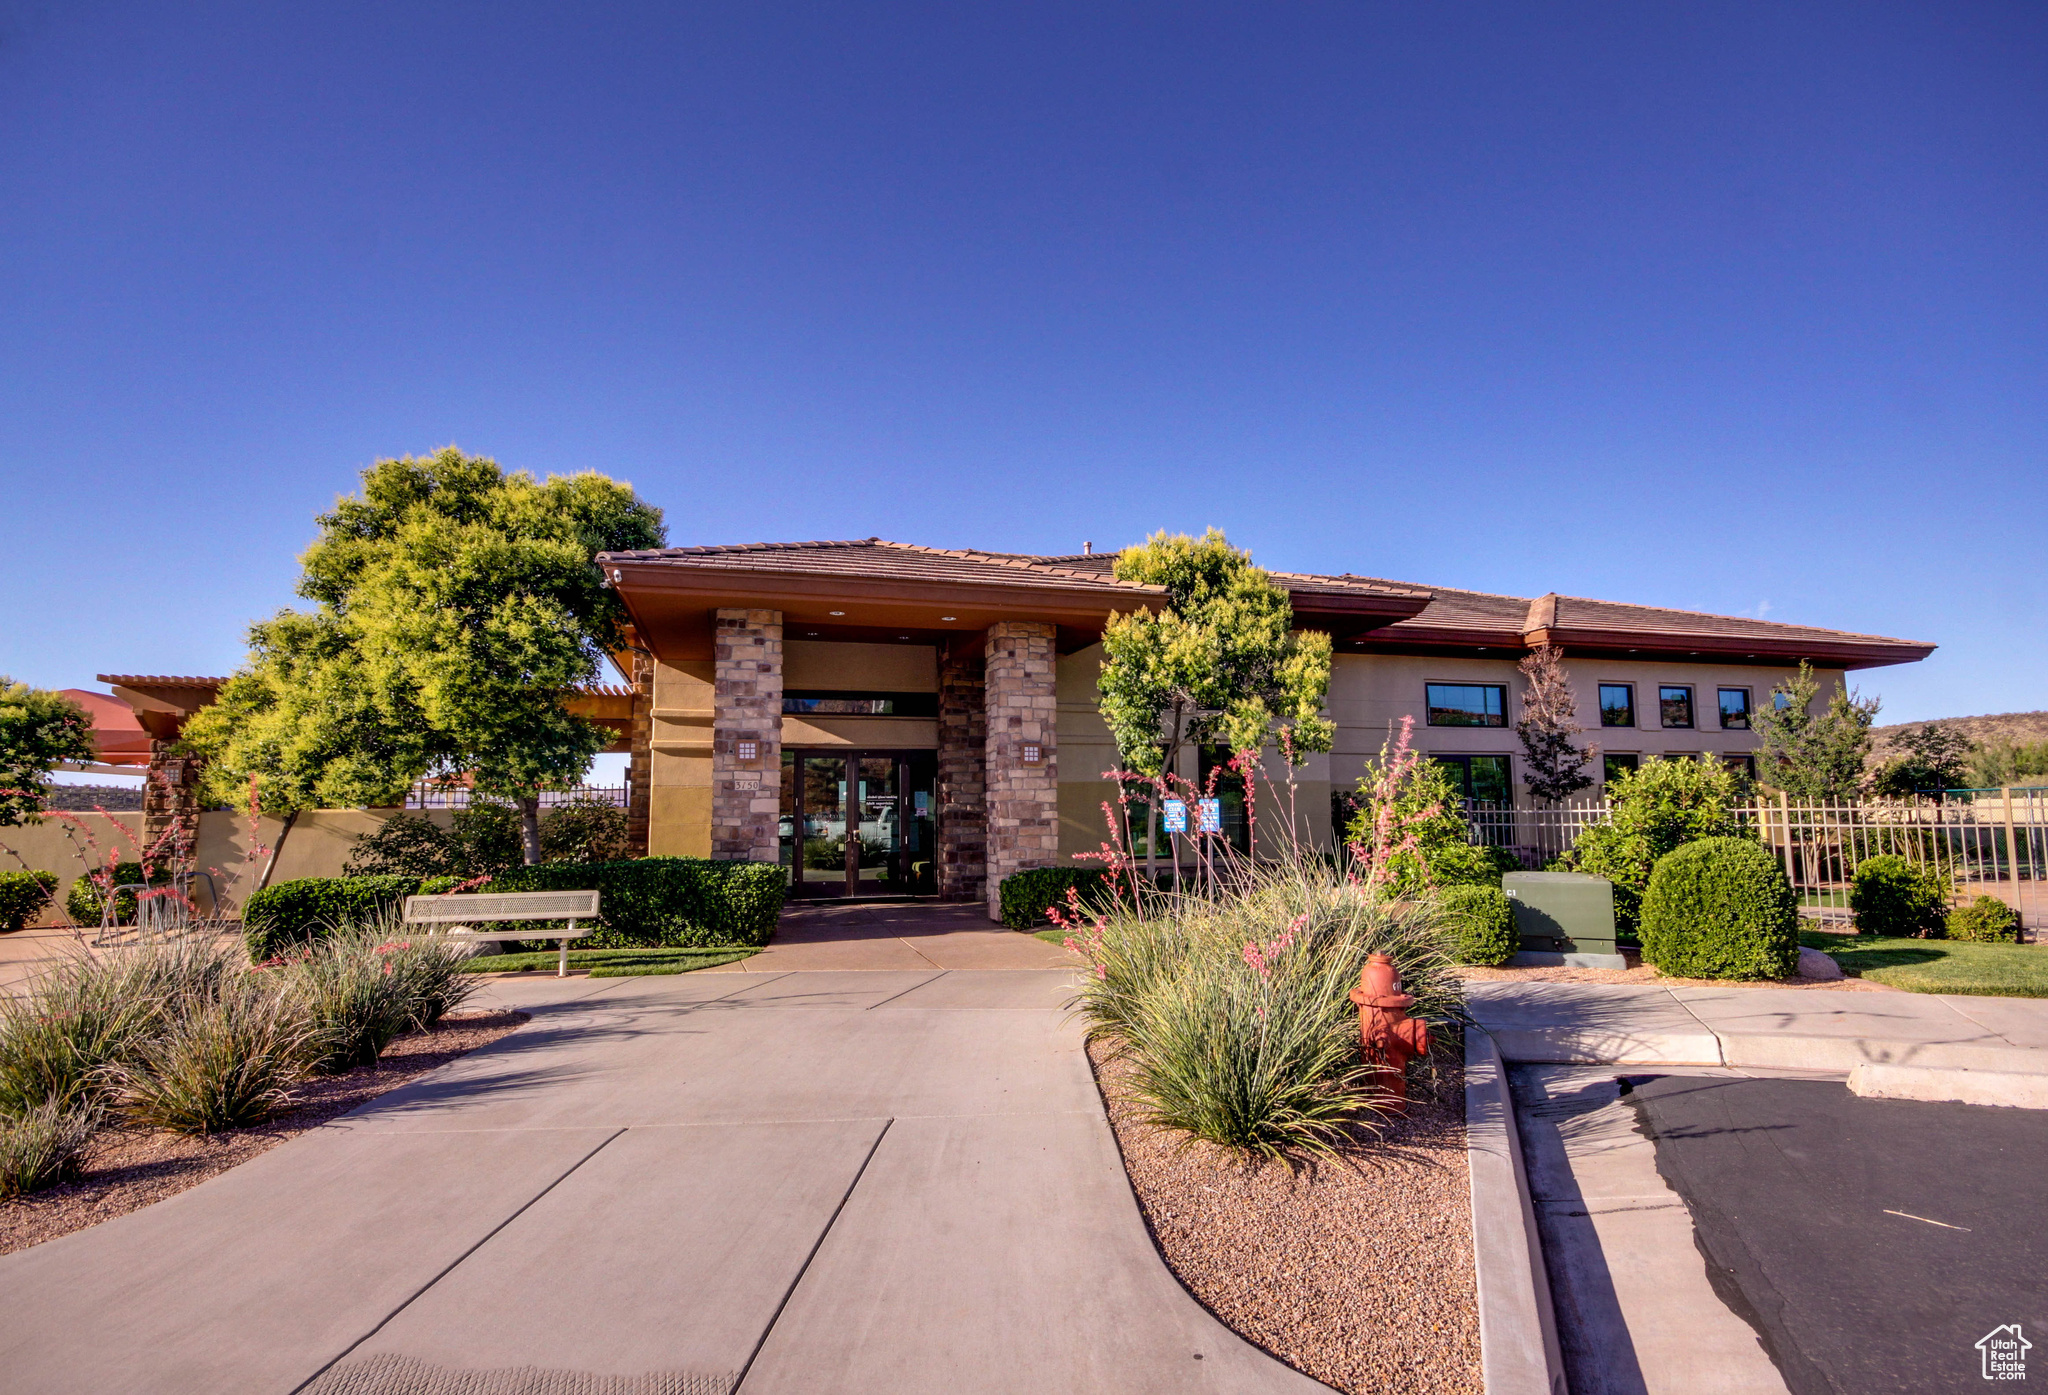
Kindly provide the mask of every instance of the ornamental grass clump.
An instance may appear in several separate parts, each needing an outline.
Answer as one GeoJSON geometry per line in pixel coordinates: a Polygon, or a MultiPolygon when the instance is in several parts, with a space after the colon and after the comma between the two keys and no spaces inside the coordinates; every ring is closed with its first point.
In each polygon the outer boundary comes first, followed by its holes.
{"type": "Polygon", "coordinates": [[[76,1174],[82,1157],[103,1114],[99,1104],[51,1100],[19,1114],[0,1116],[0,1197],[11,1197],[35,1191],[76,1174]]]}
{"type": "Polygon", "coordinates": [[[1149,1123],[1254,1155],[1330,1154],[1350,1124],[1385,1109],[1386,1098],[1360,1060],[1358,1012],[1347,998],[1369,953],[1389,953],[1417,1001],[1413,1015],[1443,1021],[1463,1017],[1447,927],[1430,899],[1399,902],[1311,861],[1268,867],[1235,866],[1214,896],[1159,896],[1100,915],[1080,914],[1079,900],[1059,922],[1074,932],[1069,942],[1091,965],[1074,1005],[1120,1066],[1120,1086],[1149,1123]]]}
{"type": "Polygon", "coordinates": [[[127,1114],[138,1123],[186,1134],[202,1134],[259,1123],[286,1106],[291,1086],[302,1078],[328,1047],[290,986],[270,974],[246,973],[224,979],[213,994],[175,1003],[157,1033],[139,1047],[133,1060],[107,1069],[127,1114]]]}

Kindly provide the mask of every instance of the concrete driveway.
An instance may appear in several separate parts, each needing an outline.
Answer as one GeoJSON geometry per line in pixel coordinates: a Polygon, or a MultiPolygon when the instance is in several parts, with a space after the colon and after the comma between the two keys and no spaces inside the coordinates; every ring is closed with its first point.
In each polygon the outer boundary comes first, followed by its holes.
{"type": "Polygon", "coordinates": [[[607,1392],[1249,1392],[1322,1390],[1230,1334],[1188,1297],[1159,1261],[1139,1217],[1064,1002],[1070,970],[926,968],[499,981],[492,996],[537,1013],[525,1030],[190,1191],[107,1224],[0,1259],[0,1366],[7,1388],[41,1392],[607,1392]]]}

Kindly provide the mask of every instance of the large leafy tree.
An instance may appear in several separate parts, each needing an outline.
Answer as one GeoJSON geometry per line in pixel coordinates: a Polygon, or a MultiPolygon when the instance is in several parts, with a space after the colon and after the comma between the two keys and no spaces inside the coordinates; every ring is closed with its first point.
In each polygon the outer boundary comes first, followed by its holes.
{"type": "Polygon", "coordinates": [[[660,512],[636,498],[629,486],[592,472],[542,481],[450,447],[429,457],[382,460],[363,473],[363,490],[318,517],[320,534],[303,556],[299,594],[317,604],[311,612],[287,610],[250,628],[250,661],[185,728],[186,745],[207,758],[207,795],[226,802],[245,798],[249,775],[260,776],[266,810],[395,803],[419,779],[470,772],[479,791],[510,801],[521,810],[526,859],[540,859],[539,790],[574,783],[611,738],[606,730],[565,710],[563,694],[596,680],[603,657],[620,646],[623,608],[592,562],[596,552],[661,546],[665,538],[660,512]]]}
{"type": "MultiPolygon", "coordinates": [[[[1165,588],[1161,610],[1112,615],[1104,633],[1098,704],[1128,770],[1156,781],[1175,771],[1181,753],[1191,745],[1224,745],[1235,753],[1255,753],[1276,736],[1292,761],[1330,748],[1334,728],[1322,713],[1330,679],[1331,643],[1326,633],[1293,631],[1288,592],[1212,528],[1199,539],[1162,532],[1118,555],[1116,577],[1165,588]]],[[[1157,878],[1158,806],[1148,800],[1147,872],[1157,878]]]]}
{"type": "Polygon", "coordinates": [[[1871,776],[1871,792],[1882,797],[1897,798],[1931,795],[1938,799],[1949,789],[1961,787],[1969,781],[1977,746],[1960,728],[1940,723],[1928,723],[1897,736],[1889,745],[1887,758],[1871,776]]]}
{"type": "Polygon", "coordinates": [[[91,718],[82,708],[58,692],[34,688],[0,674],[0,827],[38,821],[46,806],[48,773],[62,761],[92,761],[95,757],[91,718]]]}
{"type": "Polygon", "coordinates": [[[1812,711],[1819,685],[1808,662],[1802,660],[1796,675],[1773,689],[1770,701],[1751,717],[1760,741],[1756,756],[1760,781],[1799,799],[1844,800],[1856,797],[1872,743],[1871,728],[1880,707],[1878,698],[1865,699],[1841,686],[1835,689],[1822,712],[1812,711]]]}

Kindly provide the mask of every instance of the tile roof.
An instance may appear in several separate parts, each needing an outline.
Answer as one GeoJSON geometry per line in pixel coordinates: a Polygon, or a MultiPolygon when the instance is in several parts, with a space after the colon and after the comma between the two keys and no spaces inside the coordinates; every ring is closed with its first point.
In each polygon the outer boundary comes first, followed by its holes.
{"type": "Polygon", "coordinates": [[[226,677],[98,674],[97,681],[132,687],[192,688],[197,689],[219,688],[227,681],[226,677]]]}
{"type": "Polygon", "coordinates": [[[839,573],[877,579],[1043,587],[1049,584],[1122,593],[1152,593],[1158,588],[1117,580],[1102,569],[1080,569],[1011,554],[933,548],[871,538],[855,540],[684,547],[599,554],[600,563],[625,561],[753,572],[776,571],[810,575],[839,573]]]}

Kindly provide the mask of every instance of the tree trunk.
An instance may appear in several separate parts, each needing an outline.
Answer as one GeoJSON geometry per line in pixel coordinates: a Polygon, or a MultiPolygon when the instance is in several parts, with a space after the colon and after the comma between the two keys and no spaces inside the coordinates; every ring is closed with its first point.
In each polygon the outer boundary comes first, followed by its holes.
{"type": "Polygon", "coordinates": [[[524,859],[527,865],[537,864],[542,860],[539,816],[540,802],[537,794],[520,797],[518,803],[520,808],[524,859]]]}

